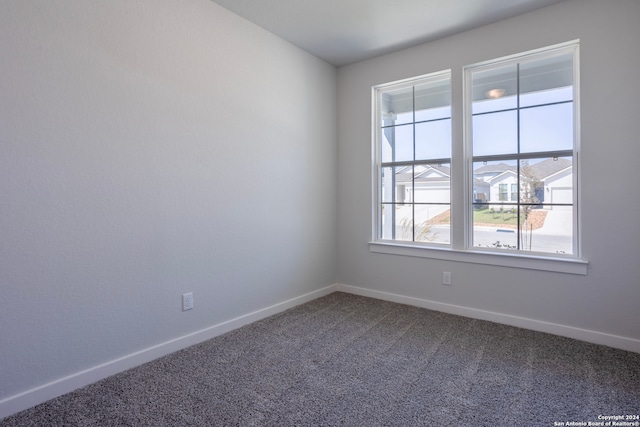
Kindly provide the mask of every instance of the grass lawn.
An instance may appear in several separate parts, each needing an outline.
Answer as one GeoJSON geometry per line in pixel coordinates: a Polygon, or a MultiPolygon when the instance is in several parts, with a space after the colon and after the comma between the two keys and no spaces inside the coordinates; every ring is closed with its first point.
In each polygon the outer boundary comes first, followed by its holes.
{"type": "MultiPolygon", "coordinates": [[[[517,209],[510,209],[512,208],[505,209],[501,212],[497,209],[492,210],[487,208],[488,209],[474,210],[474,224],[486,224],[506,226],[509,225],[515,227],[517,223],[517,209]]],[[[521,218],[522,223],[525,218],[521,218]]]]}
{"type": "MultiPolygon", "coordinates": [[[[517,210],[509,208],[504,210],[502,213],[497,209],[492,210],[488,208],[474,211],[474,225],[492,226],[496,226],[508,228],[516,228],[517,218],[517,210]]],[[[531,226],[534,230],[543,226],[546,218],[547,212],[539,209],[535,209],[529,212],[529,224],[527,227],[531,226]]],[[[450,224],[450,211],[448,210],[434,217],[428,222],[431,224],[450,224]]],[[[524,218],[521,218],[521,223],[524,223],[524,218]]]]}

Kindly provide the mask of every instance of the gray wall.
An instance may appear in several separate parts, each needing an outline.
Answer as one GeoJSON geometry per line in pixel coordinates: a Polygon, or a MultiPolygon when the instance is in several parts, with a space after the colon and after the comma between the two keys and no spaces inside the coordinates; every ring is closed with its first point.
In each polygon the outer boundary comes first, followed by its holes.
{"type": "MultiPolygon", "coordinates": [[[[636,194],[640,178],[640,142],[638,123],[640,99],[638,43],[640,39],[640,1],[571,0],[491,25],[419,46],[348,66],[339,69],[339,116],[338,281],[346,285],[475,310],[550,323],[634,339],[637,349],[640,338],[640,265],[638,261],[640,197],[636,194]],[[581,132],[583,252],[589,263],[588,274],[584,276],[370,253],[367,244],[371,238],[371,86],[449,68],[453,71],[454,99],[461,99],[462,66],[567,41],[580,39],[582,115],[581,132]],[[443,271],[452,271],[453,287],[441,285],[443,271]]],[[[454,104],[454,120],[460,121],[461,103],[454,104]]],[[[454,138],[459,142],[462,137],[461,127],[455,127],[454,138]]]]}
{"type": "Polygon", "coordinates": [[[206,0],[127,0],[91,1],[5,0],[0,7],[0,400],[55,380],[335,283],[336,211],[336,69],[206,0]],[[196,308],[181,312],[181,293],[193,291],[196,308]]]}

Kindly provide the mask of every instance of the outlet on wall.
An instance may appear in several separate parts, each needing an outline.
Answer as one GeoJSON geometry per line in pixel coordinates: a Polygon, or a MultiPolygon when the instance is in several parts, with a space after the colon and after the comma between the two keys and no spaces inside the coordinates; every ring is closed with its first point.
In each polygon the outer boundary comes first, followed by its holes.
{"type": "Polygon", "coordinates": [[[193,309],[193,303],[194,305],[193,296],[193,292],[188,292],[190,293],[186,293],[182,294],[182,310],[185,311],[193,309]]]}
{"type": "Polygon", "coordinates": [[[451,286],[452,285],[452,281],[451,272],[443,272],[443,277],[442,281],[443,285],[447,285],[451,286]]]}

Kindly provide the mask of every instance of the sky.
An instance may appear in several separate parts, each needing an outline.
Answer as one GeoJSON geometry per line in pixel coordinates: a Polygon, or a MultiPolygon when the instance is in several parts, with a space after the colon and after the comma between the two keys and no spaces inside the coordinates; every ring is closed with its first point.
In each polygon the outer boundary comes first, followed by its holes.
{"type": "MultiPolygon", "coordinates": [[[[521,107],[519,120],[521,152],[525,153],[558,150],[571,150],[573,146],[573,102],[566,102],[572,100],[572,87],[566,87],[521,95],[520,100],[521,107]],[[559,103],[550,105],[539,104],[559,103]]],[[[473,156],[479,156],[517,153],[518,129],[518,111],[500,111],[506,109],[516,107],[516,96],[508,96],[499,99],[474,102],[472,108],[474,114],[472,120],[473,156]]],[[[415,127],[416,145],[416,160],[438,159],[451,157],[451,120],[446,118],[424,123],[411,124],[412,112],[397,114],[395,123],[410,123],[385,129],[382,135],[390,136],[395,129],[396,146],[395,161],[413,160],[413,139],[415,127]]],[[[449,107],[430,109],[430,117],[445,117],[451,112],[449,107]]],[[[388,162],[393,160],[387,143],[387,150],[383,147],[382,162],[388,162]]],[[[427,115],[416,112],[416,117],[427,115]]]]}

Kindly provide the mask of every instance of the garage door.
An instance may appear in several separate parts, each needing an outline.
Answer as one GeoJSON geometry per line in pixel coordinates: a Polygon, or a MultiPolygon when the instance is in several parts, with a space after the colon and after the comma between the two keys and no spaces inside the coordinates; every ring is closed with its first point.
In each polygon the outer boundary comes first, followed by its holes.
{"type": "MultiPolygon", "coordinates": [[[[567,204],[573,204],[573,193],[571,187],[559,187],[557,188],[551,188],[551,203],[556,204],[566,203],[567,204]]],[[[573,208],[570,206],[553,206],[552,209],[557,210],[570,210],[573,208]]]]}
{"type": "Polygon", "coordinates": [[[415,202],[420,203],[420,202],[427,203],[443,203],[447,204],[450,203],[450,188],[447,186],[431,186],[427,187],[417,187],[415,191],[415,202]]]}

